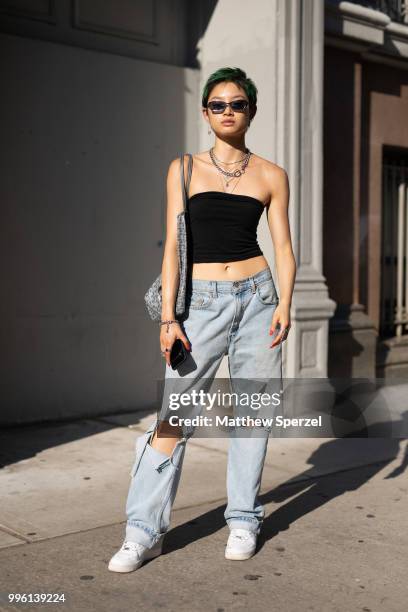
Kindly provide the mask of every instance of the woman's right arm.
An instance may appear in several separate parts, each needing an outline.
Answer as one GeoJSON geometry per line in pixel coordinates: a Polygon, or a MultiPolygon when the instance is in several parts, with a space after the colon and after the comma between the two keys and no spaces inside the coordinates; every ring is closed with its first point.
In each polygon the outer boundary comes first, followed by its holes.
{"type": "MultiPolygon", "coordinates": [[[[175,305],[178,291],[179,281],[179,273],[177,249],[177,215],[183,211],[183,196],[181,188],[180,169],[180,159],[176,158],[170,163],[167,176],[167,202],[166,225],[166,236],[162,267],[162,320],[175,320],[175,305]]],[[[179,324],[169,324],[169,332],[167,332],[167,325],[161,325],[160,342],[162,352],[167,348],[171,348],[176,338],[180,338],[183,342],[187,350],[190,350],[190,345],[179,324]]],[[[170,354],[168,351],[165,355],[167,363],[170,364],[170,354]]],[[[186,157],[184,163],[186,174],[186,157]]]]}

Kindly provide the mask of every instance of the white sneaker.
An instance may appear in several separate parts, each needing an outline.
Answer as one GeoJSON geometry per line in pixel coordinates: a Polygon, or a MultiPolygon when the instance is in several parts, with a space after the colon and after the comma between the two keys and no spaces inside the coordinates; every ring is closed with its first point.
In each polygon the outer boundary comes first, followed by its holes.
{"type": "Polygon", "coordinates": [[[253,556],[255,552],[257,541],[257,534],[246,529],[238,528],[232,528],[230,533],[225,551],[225,558],[231,560],[245,560],[253,556]]]}
{"type": "Polygon", "coordinates": [[[158,556],[162,553],[163,537],[151,549],[141,544],[126,540],[124,542],[119,551],[114,554],[109,563],[108,568],[111,571],[124,573],[133,571],[137,569],[147,560],[152,559],[158,556]]]}

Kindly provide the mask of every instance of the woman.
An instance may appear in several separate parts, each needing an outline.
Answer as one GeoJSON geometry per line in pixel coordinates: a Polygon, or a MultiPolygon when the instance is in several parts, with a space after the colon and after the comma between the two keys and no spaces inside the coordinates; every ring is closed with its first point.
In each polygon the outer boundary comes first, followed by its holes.
{"type": "MultiPolygon", "coordinates": [[[[245,134],[256,112],[257,88],[240,68],[223,68],[212,74],[205,85],[202,98],[202,114],[215,135],[214,147],[193,156],[191,180],[187,180],[189,223],[189,243],[192,255],[191,289],[188,293],[188,307],[185,314],[176,321],[175,306],[179,280],[176,233],[176,217],[183,207],[178,158],[171,162],[167,178],[167,231],[162,270],[163,301],[160,340],[162,354],[166,360],[166,379],[191,384],[198,379],[211,382],[224,355],[228,355],[230,377],[247,381],[252,377],[278,377],[281,370],[281,346],[290,329],[290,310],[296,267],[291,241],[288,217],[289,186],[286,171],[279,166],[249,151],[245,144],[245,134]],[[256,240],[257,225],[264,208],[273,240],[280,292],[278,297],[269,267],[256,240]],[[178,337],[188,351],[188,359],[175,371],[170,366],[170,350],[178,337]]],[[[169,420],[155,419],[144,435],[137,439],[137,450],[126,507],[127,517],[125,542],[109,563],[110,571],[127,572],[137,569],[143,562],[160,554],[179,480],[188,436],[182,426],[170,425],[169,420]]],[[[227,486],[228,504],[224,515],[230,531],[225,553],[226,559],[243,560],[253,556],[264,515],[258,496],[270,428],[268,434],[258,437],[231,435],[228,459],[227,486]]],[[[188,176],[188,158],[184,155],[184,172],[188,176]]]]}

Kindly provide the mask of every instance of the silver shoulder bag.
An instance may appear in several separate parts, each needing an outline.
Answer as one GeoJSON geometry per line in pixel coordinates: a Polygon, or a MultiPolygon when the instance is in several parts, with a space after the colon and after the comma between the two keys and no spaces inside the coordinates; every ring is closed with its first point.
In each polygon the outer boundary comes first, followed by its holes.
{"type": "MultiPolygon", "coordinates": [[[[179,271],[179,284],[175,308],[175,315],[179,316],[183,314],[185,310],[189,261],[188,263],[187,232],[187,196],[191,177],[192,167],[192,155],[188,154],[188,161],[187,184],[185,186],[184,173],[184,155],[180,155],[180,169],[181,185],[183,197],[183,210],[177,216],[177,247],[179,271]]],[[[161,272],[146,293],[144,298],[148,312],[152,320],[157,321],[161,321],[162,309],[162,278],[161,272]]]]}

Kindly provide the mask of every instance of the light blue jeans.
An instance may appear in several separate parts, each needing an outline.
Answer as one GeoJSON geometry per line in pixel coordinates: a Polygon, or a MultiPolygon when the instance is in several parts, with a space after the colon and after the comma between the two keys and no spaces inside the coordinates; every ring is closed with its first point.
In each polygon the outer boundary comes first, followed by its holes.
{"type": "MultiPolygon", "coordinates": [[[[214,378],[224,355],[228,355],[229,372],[231,379],[269,379],[282,380],[282,344],[270,348],[274,337],[268,333],[279,300],[270,269],[267,267],[254,275],[238,281],[223,281],[192,279],[192,288],[187,297],[187,311],[180,320],[185,333],[191,344],[191,352],[184,363],[175,371],[166,364],[165,380],[184,384],[183,392],[193,388],[203,388],[209,385],[214,378]]],[[[183,428],[183,435],[177,442],[170,457],[154,448],[149,444],[158,422],[156,417],[144,434],[136,439],[136,457],[130,473],[131,481],[126,504],[126,539],[151,547],[162,538],[169,528],[171,512],[179,481],[187,442],[194,429],[183,428]]],[[[251,435],[257,428],[250,429],[244,437],[233,431],[230,435],[227,469],[227,491],[228,501],[224,516],[229,528],[243,528],[259,533],[264,517],[264,509],[258,498],[270,430],[265,426],[263,435],[251,435]]]]}

